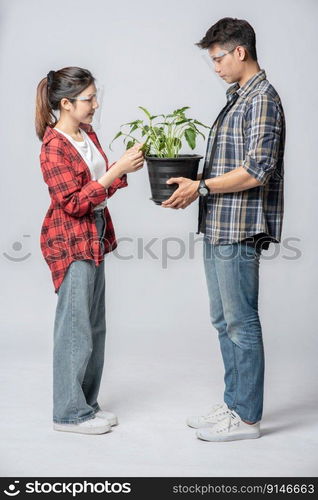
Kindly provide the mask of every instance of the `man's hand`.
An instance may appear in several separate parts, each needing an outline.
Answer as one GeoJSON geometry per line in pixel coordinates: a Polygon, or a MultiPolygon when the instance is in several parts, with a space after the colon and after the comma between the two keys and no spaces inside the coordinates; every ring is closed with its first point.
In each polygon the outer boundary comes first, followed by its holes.
{"type": "Polygon", "coordinates": [[[197,191],[199,185],[199,181],[197,180],[194,181],[190,179],[182,177],[176,178],[171,178],[166,182],[169,184],[177,183],[179,186],[169,199],[163,202],[162,202],[161,206],[168,208],[172,208],[176,209],[180,208],[184,209],[194,201],[199,195],[197,191]]]}

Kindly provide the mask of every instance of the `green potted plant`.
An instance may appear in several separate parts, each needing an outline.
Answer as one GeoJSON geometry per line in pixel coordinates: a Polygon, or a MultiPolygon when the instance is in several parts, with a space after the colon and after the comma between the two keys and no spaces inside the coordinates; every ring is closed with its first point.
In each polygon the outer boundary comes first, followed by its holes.
{"type": "Polygon", "coordinates": [[[185,116],[185,111],[191,108],[187,106],[175,110],[169,114],[152,115],[146,108],[138,106],[146,116],[145,120],[138,119],[121,125],[120,129],[113,139],[110,144],[110,149],[113,142],[120,137],[124,136],[124,143],[127,150],[137,142],[143,142],[142,150],[144,151],[147,165],[152,196],[152,200],[159,205],[165,200],[169,198],[178,187],[178,183],[169,185],[165,182],[171,177],[185,177],[196,180],[200,160],[204,157],[199,155],[179,154],[184,139],[192,150],[196,147],[196,136],[200,135],[205,138],[204,134],[200,130],[200,128],[211,128],[196,120],[185,116]],[[141,140],[136,138],[134,134],[137,132],[141,135],[141,140]]]}

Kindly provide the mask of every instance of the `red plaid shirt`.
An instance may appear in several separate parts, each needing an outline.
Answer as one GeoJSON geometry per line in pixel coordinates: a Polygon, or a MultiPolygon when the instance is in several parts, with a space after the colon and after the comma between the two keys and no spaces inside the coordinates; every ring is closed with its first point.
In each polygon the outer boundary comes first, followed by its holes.
{"type": "MultiPolygon", "coordinates": [[[[104,238],[104,252],[102,252],[94,217],[93,209],[107,197],[111,197],[117,189],[127,186],[127,175],[115,180],[107,190],[98,182],[91,179],[90,170],[80,154],[67,138],[56,130],[48,126],[44,134],[40,157],[41,168],[44,180],[47,185],[51,199],[51,203],[44,219],[41,231],[40,242],[42,253],[51,271],[55,292],[57,292],[72,261],[88,259],[93,260],[97,267],[103,260],[105,254],[115,249],[117,245],[113,224],[107,207],[103,208],[107,225],[104,238]]],[[[108,167],[108,160],[91,125],[81,123],[80,127],[85,130],[104,158],[106,163],[106,171],[113,166],[108,167]]]]}

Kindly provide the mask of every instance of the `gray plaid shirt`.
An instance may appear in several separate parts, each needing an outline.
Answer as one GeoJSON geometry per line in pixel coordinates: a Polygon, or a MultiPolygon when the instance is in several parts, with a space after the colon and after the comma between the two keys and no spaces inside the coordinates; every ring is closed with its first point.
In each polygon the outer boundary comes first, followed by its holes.
{"type": "MultiPolygon", "coordinates": [[[[236,102],[225,116],[219,130],[217,137],[217,145],[213,162],[208,178],[218,176],[242,166],[251,175],[261,182],[260,186],[240,192],[208,195],[205,236],[212,244],[231,244],[260,233],[265,233],[275,242],[280,242],[284,207],[283,189],[285,132],[285,122],[284,113],[279,96],[274,88],[268,81],[264,70],[261,70],[240,88],[237,82],[226,91],[227,101],[231,100],[229,95],[235,92],[240,95],[236,102]]],[[[216,129],[216,123],[210,133],[205,161],[208,164],[216,129]]]]}

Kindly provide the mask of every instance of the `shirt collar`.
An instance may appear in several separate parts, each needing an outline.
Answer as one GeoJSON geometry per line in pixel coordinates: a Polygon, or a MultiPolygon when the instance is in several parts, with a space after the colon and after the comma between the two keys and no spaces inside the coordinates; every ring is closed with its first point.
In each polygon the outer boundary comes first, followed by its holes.
{"type": "MultiPolygon", "coordinates": [[[[55,137],[62,137],[64,141],[68,141],[67,140],[63,134],[61,134],[56,130],[53,127],[47,126],[43,137],[43,144],[47,144],[52,139],[55,137]]],[[[82,129],[87,133],[89,134],[89,133],[93,132],[93,128],[90,124],[86,124],[81,122],[79,126],[82,129]]]]}
{"type": "Polygon", "coordinates": [[[261,69],[260,71],[255,74],[241,87],[239,86],[238,82],[233,85],[228,89],[227,88],[226,94],[227,98],[228,98],[236,92],[239,96],[245,96],[249,94],[258,84],[260,82],[265,79],[266,79],[266,74],[264,69],[261,69]]]}

